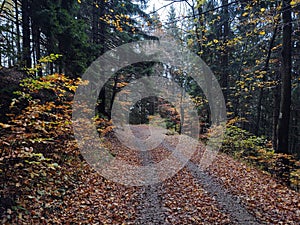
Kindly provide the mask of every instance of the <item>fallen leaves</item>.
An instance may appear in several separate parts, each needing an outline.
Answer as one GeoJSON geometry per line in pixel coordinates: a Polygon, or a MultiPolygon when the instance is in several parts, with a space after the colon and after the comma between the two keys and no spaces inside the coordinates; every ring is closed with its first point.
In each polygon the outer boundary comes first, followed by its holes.
{"type": "Polygon", "coordinates": [[[269,175],[267,174],[252,168],[242,163],[236,161],[230,157],[224,154],[220,154],[217,158],[213,165],[209,168],[209,172],[221,181],[223,185],[235,195],[240,197],[248,209],[262,221],[269,224],[300,224],[300,219],[299,215],[300,209],[300,194],[291,190],[285,186],[278,183],[269,175]]]}
{"type": "Polygon", "coordinates": [[[168,217],[167,217],[169,224],[231,224],[229,216],[221,212],[217,203],[196,181],[194,177],[185,168],[173,177],[163,183],[163,188],[165,192],[163,196],[163,203],[164,207],[168,209],[168,217]]]}

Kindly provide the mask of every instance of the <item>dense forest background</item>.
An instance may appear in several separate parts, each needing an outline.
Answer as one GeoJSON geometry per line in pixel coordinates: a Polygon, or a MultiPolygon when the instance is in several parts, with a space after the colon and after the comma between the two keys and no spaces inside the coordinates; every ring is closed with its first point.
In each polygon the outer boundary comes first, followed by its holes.
{"type": "MultiPolygon", "coordinates": [[[[139,40],[155,39],[153,34],[158,30],[171,33],[183,45],[188,47],[202,58],[210,67],[219,80],[226,101],[229,119],[238,118],[242,119],[240,127],[258,136],[263,135],[272,140],[273,147],[277,152],[290,153],[296,153],[299,148],[299,35],[299,1],[176,1],[166,2],[169,7],[168,22],[162,23],[159,19],[159,10],[146,14],[147,1],[136,2],[128,1],[19,1],[5,0],[1,3],[0,14],[1,18],[0,63],[3,68],[16,68],[20,70],[34,68],[33,76],[41,76],[46,74],[63,73],[70,77],[80,77],[91,62],[106,51],[123,44],[139,40]],[[180,2],[186,9],[186,15],[177,15],[175,6],[180,2]],[[49,60],[46,66],[41,65],[46,55],[49,60]]],[[[199,97],[199,90],[192,87],[185,87],[195,98],[199,97]]],[[[127,80],[115,79],[115,85],[127,80]]],[[[102,106],[102,114],[107,114],[102,106]]],[[[102,90],[102,103],[105,94],[102,90]]],[[[179,77],[174,69],[173,75],[179,77]]]]}

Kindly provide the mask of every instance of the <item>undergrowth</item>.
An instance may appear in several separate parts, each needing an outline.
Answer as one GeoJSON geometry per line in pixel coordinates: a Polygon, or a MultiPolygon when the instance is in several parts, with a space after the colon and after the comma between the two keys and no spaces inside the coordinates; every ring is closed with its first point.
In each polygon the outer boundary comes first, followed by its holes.
{"type": "Polygon", "coordinates": [[[295,156],[286,154],[276,153],[273,148],[271,141],[266,138],[262,136],[256,136],[247,131],[235,126],[233,122],[230,120],[227,126],[224,139],[221,151],[232,156],[237,159],[241,160],[260,169],[269,173],[277,179],[283,183],[289,186],[296,191],[300,191],[300,161],[295,158],[295,156]]]}

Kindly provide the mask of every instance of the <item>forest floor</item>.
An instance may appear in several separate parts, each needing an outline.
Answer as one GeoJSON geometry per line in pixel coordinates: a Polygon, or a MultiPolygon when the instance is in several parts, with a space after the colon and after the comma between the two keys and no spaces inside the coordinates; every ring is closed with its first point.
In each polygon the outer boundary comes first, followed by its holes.
{"type": "MultiPolygon", "coordinates": [[[[1,192],[1,196],[15,195],[14,204],[9,204],[8,199],[2,198],[2,224],[300,224],[300,194],[277,182],[268,174],[237,161],[227,155],[220,153],[209,167],[203,170],[198,166],[204,148],[199,144],[191,160],[175,175],[159,183],[142,186],[126,186],[110,181],[99,174],[77,153],[78,157],[70,157],[66,155],[63,163],[57,168],[55,164],[44,176],[38,169],[39,164],[23,165],[14,166],[15,169],[5,171],[5,175],[8,181],[1,192]],[[8,176],[17,176],[18,180],[9,180],[8,176]],[[22,179],[30,173],[31,180],[22,179]],[[17,172],[19,166],[23,172],[17,172]]],[[[173,152],[178,141],[179,135],[167,135],[161,144],[152,150],[146,151],[133,150],[125,146],[113,135],[104,139],[106,145],[115,156],[133,165],[143,166],[162,161],[173,152]]],[[[146,138],[150,131],[146,125],[142,125],[133,127],[133,133],[139,138],[146,138]]],[[[75,140],[63,143],[66,148],[74,146],[75,140]]]]}

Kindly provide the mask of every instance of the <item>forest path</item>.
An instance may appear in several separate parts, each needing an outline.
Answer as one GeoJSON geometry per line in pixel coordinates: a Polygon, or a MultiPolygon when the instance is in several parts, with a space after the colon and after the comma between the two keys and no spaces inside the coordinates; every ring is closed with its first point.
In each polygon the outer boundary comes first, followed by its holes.
{"type": "MultiPolygon", "coordinates": [[[[238,198],[229,193],[227,189],[218,182],[216,178],[212,177],[209,173],[204,171],[194,162],[188,161],[185,167],[185,171],[189,175],[181,177],[183,181],[187,180],[187,186],[193,191],[193,182],[189,183],[189,179],[191,174],[194,181],[201,186],[203,192],[207,194],[212,200],[212,204],[216,207],[218,212],[226,215],[227,219],[220,223],[226,223],[230,221],[230,224],[261,224],[241,203],[238,198]]],[[[167,195],[164,191],[164,182],[158,184],[154,184],[143,187],[144,195],[141,196],[141,211],[136,224],[168,224],[167,213],[163,208],[163,199],[167,197],[167,195]]],[[[142,165],[149,165],[163,161],[167,154],[159,154],[163,152],[171,154],[177,149],[171,144],[178,143],[178,135],[174,136],[173,135],[168,137],[168,142],[165,138],[161,144],[154,151],[147,151],[144,149],[139,149],[142,157],[142,165]]],[[[135,126],[131,129],[136,138],[145,139],[145,133],[147,135],[149,128],[143,126],[135,126]]],[[[198,213],[196,209],[193,214],[187,214],[186,216],[193,218],[193,217],[197,218],[198,213]]],[[[186,160],[182,154],[176,157],[180,157],[180,160],[185,162],[186,160]]],[[[178,192],[185,193],[185,189],[179,187],[178,192]]],[[[161,133],[161,129],[157,128],[157,134],[161,133]]],[[[155,132],[155,128],[151,127],[152,133],[155,132]]],[[[200,191],[195,188],[195,192],[200,191]]],[[[151,177],[146,178],[151,180],[151,177]]],[[[154,176],[158,174],[153,174],[154,176]]]]}
{"type": "MultiPolygon", "coordinates": [[[[199,169],[199,161],[203,152],[203,145],[200,144],[186,165],[176,173],[157,183],[148,181],[155,181],[155,177],[162,175],[156,170],[145,173],[142,177],[149,184],[142,186],[125,186],[107,179],[95,171],[85,161],[80,167],[80,173],[74,189],[70,190],[63,199],[62,204],[58,202],[58,207],[53,208],[51,221],[61,224],[68,222],[86,224],[201,224],[300,224],[300,194],[278,183],[269,175],[235,160],[227,155],[221,153],[217,155],[213,163],[204,170],[199,169]]],[[[139,149],[129,148],[114,135],[104,138],[104,144],[117,159],[122,159],[125,163],[137,166],[151,166],[162,161],[172,155],[178,143],[179,135],[165,135],[163,141],[153,149],[146,151],[142,144],[139,149]]],[[[130,128],[137,139],[146,140],[150,134],[149,129],[146,125],[138,125],[130,128]]],[[[160,128],[151,128],[157,138],[162,134],[160,128]]],[[[187,160],[178,154],[178,160],[187,160]]]]}

